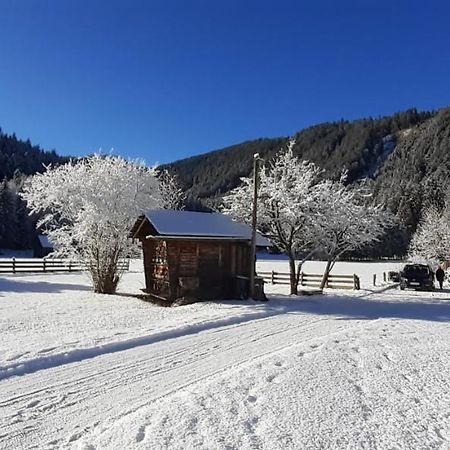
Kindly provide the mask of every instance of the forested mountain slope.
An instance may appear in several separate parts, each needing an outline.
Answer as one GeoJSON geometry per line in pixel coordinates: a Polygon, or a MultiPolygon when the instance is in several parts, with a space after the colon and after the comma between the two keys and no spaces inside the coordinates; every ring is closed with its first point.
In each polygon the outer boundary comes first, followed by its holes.
{"type": "Polygon", "coordinates": [[[442,206],[450,185],[450,107],[439,111],[434,117],[418,126],[399,134],[397,145],[392,153],[380,169],[379,173],[373,182],[373,191],[376,201],[383,203],[395,212],[400,222],[404,224],[409,236],[414,231],[423,210],[431,205],[442,206]]]}
{"type": "Polygon", "coordinates": [[[46,152],[38,146],[32,145],[30,141],[22,141],[14,135],[6,135],[0,130],[0,248],[21,249],[32,248],[37,240],[37,235],[33,220],[28,216],[28,212],[25,204],[18,194],[27,175],[31,175],[45,170],[45,166],[49,164],[61,164],[67,162],[70,158],[58,156],[55,151],[46,152]]]}
{"type": "Polygon", "coordinates": [[[44,165],[53,164],[59,164],[67,162],[70,158],[58,156],[55,151],[44,151],[38,146],[31,144],[30,140],[22,141],[14,135],[8,135],[2,132],[0,127],[0,180],[9,179],[13,178],[14,174],[19,172],[25,175],[31,175],[44,170],[44,165]]]}
{"type": "MultiPolygon", "coordinates": [[[[398,226],[382,244],[371,250],[372,256],[389,255],[401,255],[405,253],[411,235],[414,231],[424,209],[432,203],[442,203],[445,191],[450,185],[450,108],[434,112],[419,112],[413,109],[387,117],[325,123],[302,130],[295,135],[296,143],[293,151],[302,159],[311,161],[323,168],[325,176],[335,178],[340,176],[342,170],[347,169],[349,183],[369,177],[375,200],[388,206],[398,219],[398,226]]],[[[257,140],[172,163],[168,168],[177,174],[186,193],[191,207],[199,208],[217,205],[222,195],[239,184],[239,178],[251,174],[253,154],[258,152],[264,159],[269,160],[285,145],[287,138],[257,140]]]]}
{"type": "MultiPolygon", "coordinates": [[[[344,168],[349,170],[349,182],[368,175],[375,176],[379,167],[386,159],[395,146],[400,131],[409,129],[423,123],[435,113],[421,112],[412,109],[405,112],[377,119],[364,119],[351,122],[343,120],[338,122],[320,124],[298,132],[295,136],[296,141],[294,152],[302,159],[314,162],[325,170],[325,176],[338,177],[344,168]]],[[[175,162],[167,166],[169,170],[177,174],[191,204],[197,207],[199,201],[206,205],[239,184],[240,177],[249,175],[252,167],[253,154],[258,152],[263,159],[270,160],[286,143],[288,137],[273,139],[259,139],[175,162]]]]}
{"type": "MultiPolygon", "coordinates": [[[[442,204],[445,193],[450,186],[450,108],[434,112],[419,112],[413,109],[387,117],[325,123],[299,131],[295,136],[296,142],[294,151],[301,159],[312,161],[324,169],[324,176],[338,178],[344,169],[348,170],[350,182],[369,177],[374,199],[390,208],[398,218],[398,226],[383,243],[370,250],[372,256],[402,255],[406,250],[411,234],[415,229],[424,209],[431,204],[442,204]]],[[[251,174],[254,152],[269,161],[287,142],[287,137],[270,139],[259,139],[178,161],[164,167],[177,174],[182,188],[186,191],[189,209],[206,209],[219,203],[222,195],[238,185],[242,176],[251,174]]],[[[45,152],[36,146],[0,132],[0,179],[10,179],[0,184],[0,247],[9,245],[15,248],[22,248],[30,242],[15,231],[21,229],[20,234],[30,234],[24,207],[16,193],[23,181],[23,174],[32,174],[44,170],[44,164],[59,164],[69,160],[58,156],[55,152],[45,152]]]]}

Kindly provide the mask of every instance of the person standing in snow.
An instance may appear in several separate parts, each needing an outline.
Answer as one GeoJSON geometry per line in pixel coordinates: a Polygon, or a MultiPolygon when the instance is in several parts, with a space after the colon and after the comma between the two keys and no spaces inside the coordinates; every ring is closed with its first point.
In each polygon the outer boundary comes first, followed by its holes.
{"type": "Polygon", "coordinates": [[[441,290],[443,289],[443,282],[445,277],[445,273],[443,269],[439,266],[437,270],[436,271],[435,275],[438,282],[441,290]]]}

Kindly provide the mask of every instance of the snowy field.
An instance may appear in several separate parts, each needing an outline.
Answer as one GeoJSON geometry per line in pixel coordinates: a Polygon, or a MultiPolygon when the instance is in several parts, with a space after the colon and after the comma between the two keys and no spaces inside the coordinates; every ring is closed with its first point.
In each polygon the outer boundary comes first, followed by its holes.
{"type": "MultiPolygon", "coordinates": [[[[289,297],[287,286],[267,286],[270,302],[234,301],[212,302],[165,309],[130,297],[144,286],[140,264],[134,264],[120,286],[120,295],[106,296],[90,293],[88,279],[81,273],[0,276],[0,448],[5,449],[236,449],[450,449],[450,290],[423,292],[401,291],[390,285],[370,286],[373,275],[399,267],[396,263],[338,263],[333,272],[360,275],[362,291],[329,291],[314,297],[289,297]]],[[[287,271],[285,261],[260,261],[261,270],[287,271]]],[[[313,262],[304,272],[317,272],[321,263],[313,262]]]]}

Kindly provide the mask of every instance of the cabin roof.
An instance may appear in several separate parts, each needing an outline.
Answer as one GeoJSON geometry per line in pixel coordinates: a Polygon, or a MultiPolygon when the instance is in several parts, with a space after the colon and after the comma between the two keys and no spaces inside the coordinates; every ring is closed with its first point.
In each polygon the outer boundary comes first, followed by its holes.
{"type": "MultiPolygon", "coordinates": [[[[237,222],[231,219],[231,217],[218,213],[213,213],[171,210],[150,210],[144,215],[155,229],[158,235],[170,238],[183,237],[213,239],[236,240],[251,240],[251,229],[248,225],[237,222]]],[[[256,242],[258,246],[271,246],[271,244],[266,238],[258,233],[256,242]]]]}

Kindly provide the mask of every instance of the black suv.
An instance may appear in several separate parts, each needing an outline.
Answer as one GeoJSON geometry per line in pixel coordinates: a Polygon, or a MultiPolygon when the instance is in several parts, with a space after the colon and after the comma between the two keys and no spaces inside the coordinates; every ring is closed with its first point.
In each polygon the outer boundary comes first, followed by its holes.
{"type": "Polygon", "coordinates": [[[400,273],[400,289],[403,290],[406,288],[417,289],[425,289],[430,290],[434,289],[434,273],[428,265],[418,264],[407,264],[400,273]]]}

